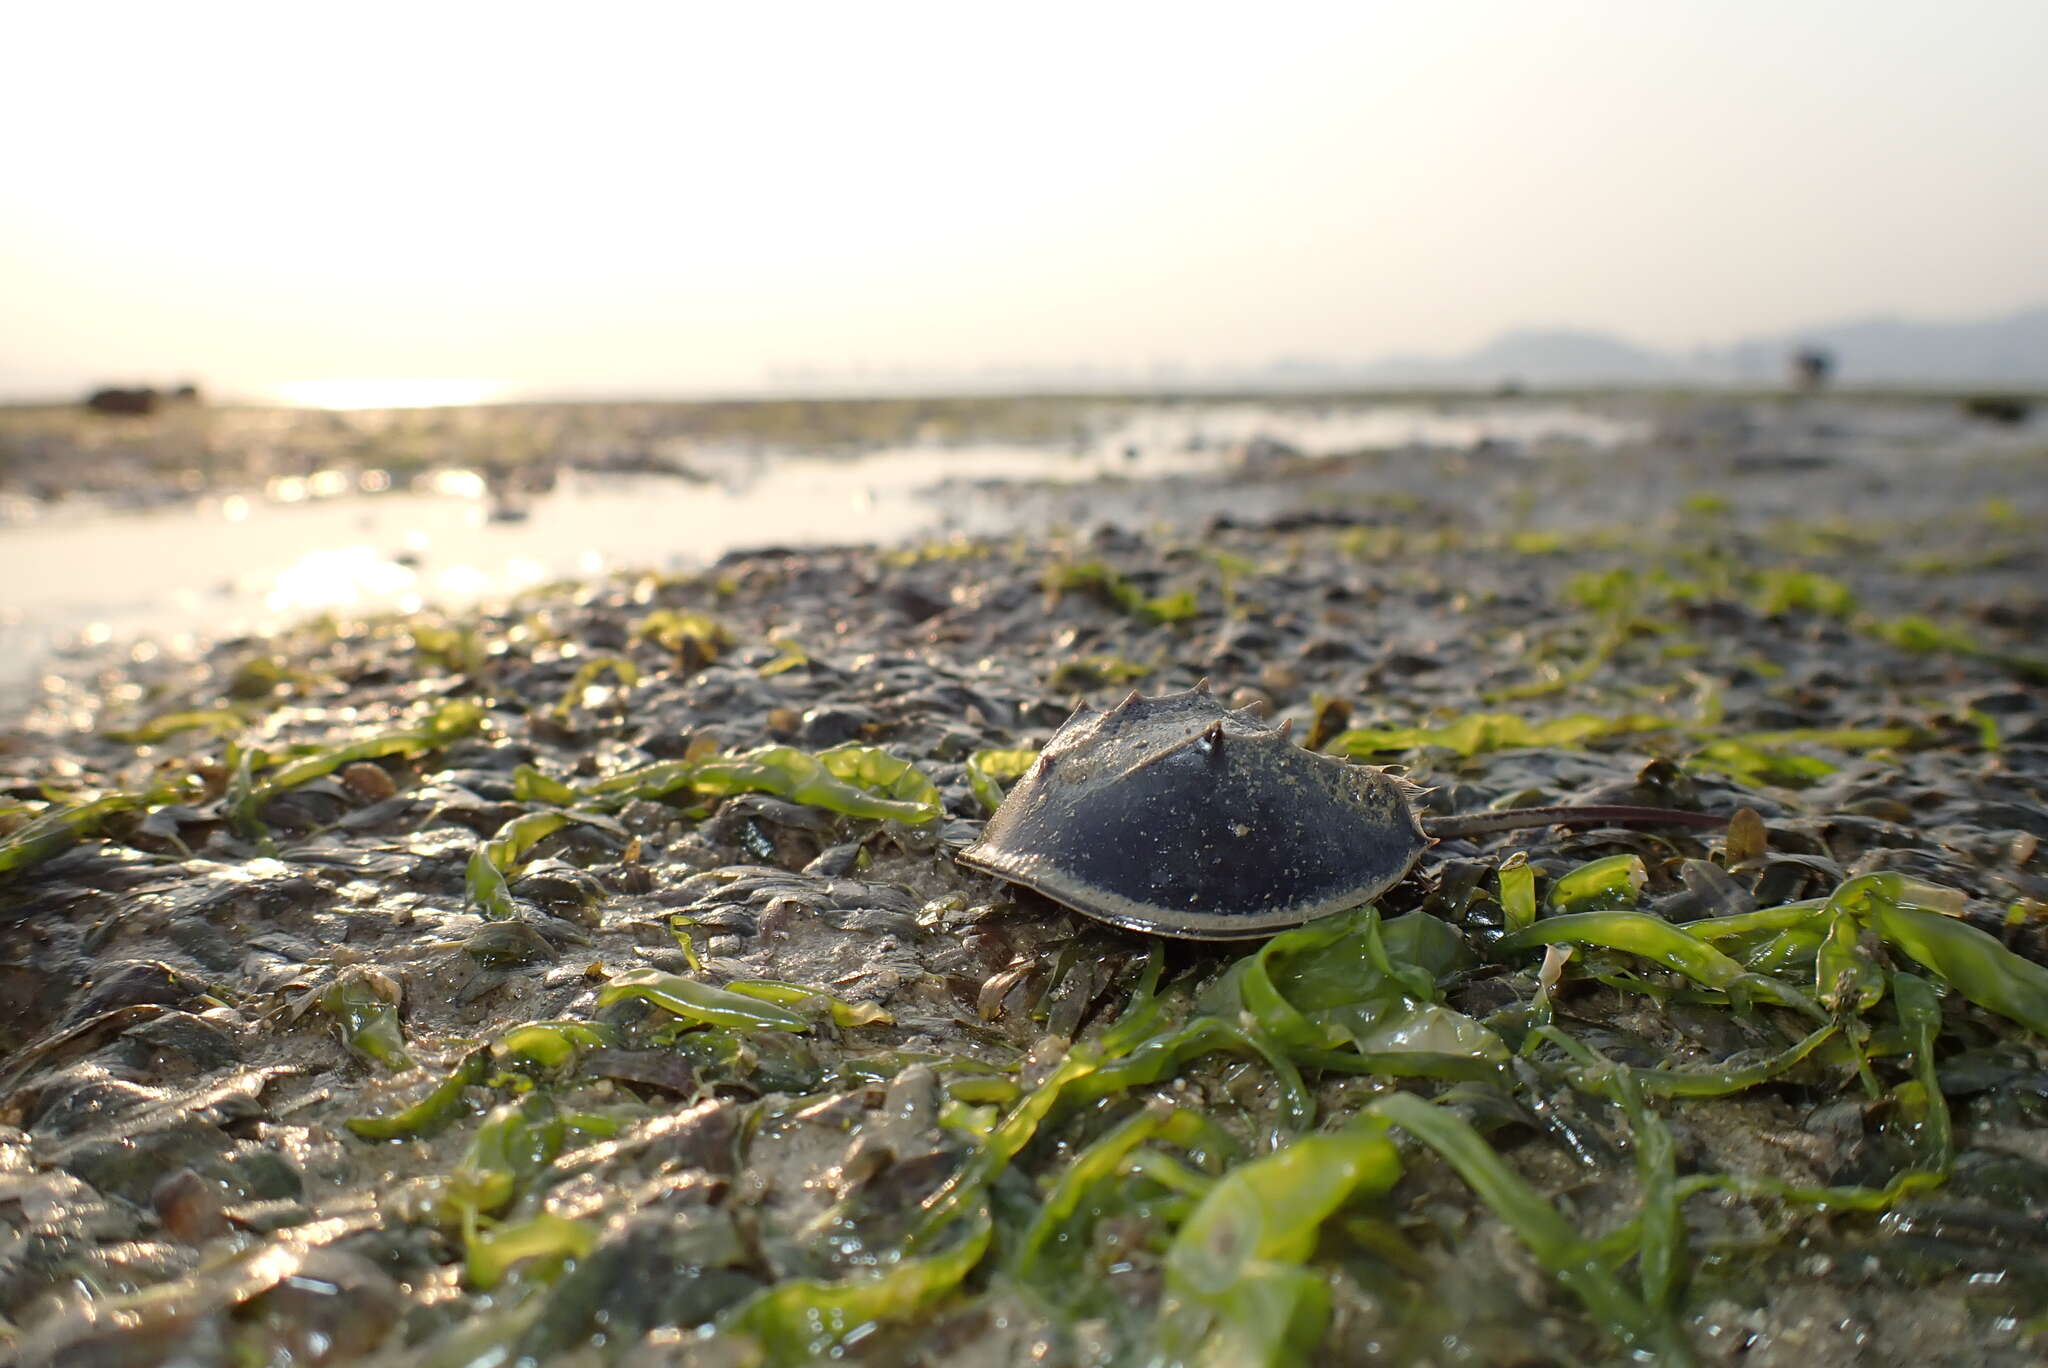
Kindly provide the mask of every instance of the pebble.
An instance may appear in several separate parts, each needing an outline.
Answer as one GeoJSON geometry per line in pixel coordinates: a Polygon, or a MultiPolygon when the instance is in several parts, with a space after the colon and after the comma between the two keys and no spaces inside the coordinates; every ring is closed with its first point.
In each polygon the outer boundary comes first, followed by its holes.
{"type": "Polygon", "coordinates": [[[372,803],[393,797],[397,791],[395,781],[383,767],[373,763],[358,761],[345,766],[340,773],[340,781],[352,794],[365,803],[372,803]]]}

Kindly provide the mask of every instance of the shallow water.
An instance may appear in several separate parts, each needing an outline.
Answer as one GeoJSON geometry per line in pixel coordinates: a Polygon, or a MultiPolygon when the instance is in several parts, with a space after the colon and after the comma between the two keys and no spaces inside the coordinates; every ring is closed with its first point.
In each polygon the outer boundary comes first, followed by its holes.
{"type": "Polygon", "coordinates": [[[16,701],[73,646],[132,640],[144,655],[227,634],[257,632],[320,611],[357,614],[493,599],[537,583],[625,568],[677,569],[701,566],[736,548],[897,542],[953,533],[1000,534],[1043,515],[1041,505],[1006,498],[1005,484],[1071,484],[1111,475],[1139,481],[1226,469],[1241,459],[1246,442],[1263,438],[1311,455],[1389,447],[1466,448],[1480,442],[1612,444],[1641,437],[1643,423],[1554,404],[1479,402],[1459,406],[1211,404],[1146,406],[1074,445],[909,446],[839,456],[702,447],[685,453],[686,465],[703,479],[565,471],[553,489],[524,503],[516,520],[493,520],[485,481],[469,471],[441,471],[415,490],[364,493],[364,478],[338,471],[273,483],[269,495],[226,495],[135,510],[12,503],[0,539],[13,573],[0,578],[0,704],[16,701]]]}

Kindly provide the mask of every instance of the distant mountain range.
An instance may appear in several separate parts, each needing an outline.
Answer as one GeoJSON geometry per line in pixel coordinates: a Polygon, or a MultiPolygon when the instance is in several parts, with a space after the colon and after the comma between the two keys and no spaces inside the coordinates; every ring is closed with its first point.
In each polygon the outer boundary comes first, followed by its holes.
{"type": "Polygon", "coordinates": [[[941,369],[910,367],[843,371],[795,367],[769,375],[767,389],[779,393],[1092,392],[1127,390],[1171,392],[1490,388],[1513,384],[1532,389],[1613,386],[1774,386],[1785,381],[1792,354],[1811,347],[1831,354],[1835,382],[1844,385],[2048,389],[2048,305],[1991,320],[1944,323],[1881,316],[1835,323],[1685,352],[1657,350],[1605,332],[1565,328],[1512,330],[1468,353],[1448,356],[1398,355],[1363,362],[1292,356],[1255,366],[985,366],[941,369]]]}
{"type": "Polygon", "coordinates": [[[1432,386],[1493,386],[1512,381],[1533,388],[1610,384],[1631,385],[1681,384],[1732,385],[1778,382],[1785,374],[1789,356],[1801,348],[1818,348],[1833,355],[1838,382],[1853,385],[1993,385],[2048,388],[2048,306],[1974,323],[1935,323],[1888,317],[1852,320],[1685,353],[1658,351],[1607,333],[1572,329],[1527,329],[1508,332],[1470,353],[1447,357],[1396,356],[1354,366],[1289,359],[1265,368],[1266,377],[1293,385],[1432,386]]]}
{"type": "MultiPolygon", "coordinates": [[[[910,367],[844,371],[797,368],[770,373],[758,392],[766,394],[894,394],[980,392],[1298,390],[1400,388],[1492,388],[1512,383],[1530,389],[1609,386],[1735,386],[1779,384],[1786,376],[1789,356],[1801,348],[1821,348],[1834,358],[1836,383],[1847,385],[2048,389],[2048,305],[1997,318],[1965,322],[1929,322],[1881,316],[1850,320],[1686,352],[1656,350],[1608,333],[1568,328],[1513,330],[1466,354],[1447,356],[1396,355],[1367,362],[1291,357],[1256,366],[980,366],[941,369],[910,367]]],[[[109,377],[84,377],[69,385],[0,357],[0,401],[74,398],[109,377]]],[[[690,397],[685,388],[604,396],[608,398],[690,397]]]]}

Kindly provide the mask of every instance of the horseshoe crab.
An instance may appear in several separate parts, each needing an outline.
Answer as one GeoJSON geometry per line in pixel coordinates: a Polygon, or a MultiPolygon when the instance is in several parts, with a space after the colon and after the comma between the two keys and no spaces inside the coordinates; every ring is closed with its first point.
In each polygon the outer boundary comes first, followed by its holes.
{"type": "Polygon", "coordinates": [[[1200,941],[1259,937],[1365,904],[1404,878],[1436,836],[1470,835],[1565,822],[1659,821],[1718,826],[1725,820],[1700,813],[1624,807],[1523,808],[1420,821],[1413,807],[1414,787],[1377,769],[1302,749],[1287,740],[1288,729],[1224,707],[1203,686],[1147,699],[1134,693],[1106,713],[1083,705],[1062,725],[988,821],[981,839],[957,856],[965,865],[1025,886],[1092,918],[1133,931],[1200,941]]]}

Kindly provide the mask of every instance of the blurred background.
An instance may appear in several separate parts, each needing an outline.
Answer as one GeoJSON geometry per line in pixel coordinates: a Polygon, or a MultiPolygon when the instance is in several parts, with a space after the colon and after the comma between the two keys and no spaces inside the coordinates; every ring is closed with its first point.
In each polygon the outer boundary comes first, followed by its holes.
{"type": "Polygon", "coordinates": [[[142,655],[309,612],[407,611],[623,567],[699,565],[736,546],[912,539],[1241,508],[1261,468],[1357,451],[1580,450],[1718,441],[1786,462],[1878,449],[1911,468],[1926,451],[2044,442],[2039,392],[2048,387],[2047,7],[2032,3],[1858,4],[1273,5],[1251,12],[1163,5],[587,6],[41,6],[10,19],[0,231],[0,652],[10,689],[82,647],[132,641],[142,655]]]}

